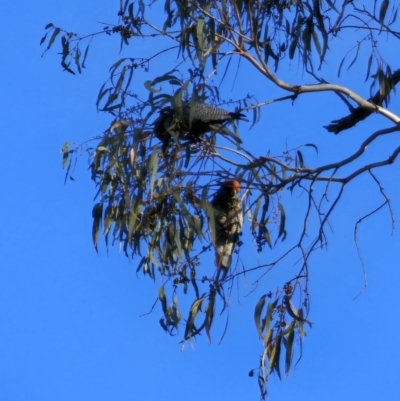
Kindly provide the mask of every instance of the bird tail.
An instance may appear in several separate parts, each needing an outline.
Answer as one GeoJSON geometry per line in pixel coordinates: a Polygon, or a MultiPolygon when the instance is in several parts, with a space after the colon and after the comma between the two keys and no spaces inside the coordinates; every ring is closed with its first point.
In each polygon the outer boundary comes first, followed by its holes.
{"type": "Polygon", "coordinates": [[[229,137],[235,141],[237,143],[241,144],[243,143],[242,139],[225,126],[220,124],[216,125],[212,124],[214,125],[210,125],[211,131],[222,134],[223,135],[229,137]]]}
{"type": "Polygon", "coordinates": [[[229,114],[232,118],[232,119],[244,121],[249,121],[244,114],[239,111],[234,111],[236,112],[230,112],[229,114]]]}

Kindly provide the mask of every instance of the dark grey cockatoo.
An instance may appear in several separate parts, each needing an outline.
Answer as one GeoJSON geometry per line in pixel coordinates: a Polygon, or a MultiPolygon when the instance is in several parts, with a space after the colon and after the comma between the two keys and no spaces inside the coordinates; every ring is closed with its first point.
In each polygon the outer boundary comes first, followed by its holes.
{"type": "MultiPolygon", "coordinates": [[[[187,132],[191,138],[197,138],[208,132],[218,133],[230,137],[238,143],[242,143],[242,140],[230,130],[225,125],[236,120],[241,120],[248,121],[243,114],[238,111],[232,112],[210,105],[202,103],[197,103],[192,107],[195,107],[192,118],[190,121],[191,107],[190,103],[185,102],[182,107],[182,111],[183,121],[175,128],[182,131],[182,136],[187,132]]],[[[170,135],[167,131],[173,122],[176,111],[172,108],[168,107],[160,110],[160,116],[154,121],[154,131],[157,137],[164,142],[170,139],[170,135]]]]}

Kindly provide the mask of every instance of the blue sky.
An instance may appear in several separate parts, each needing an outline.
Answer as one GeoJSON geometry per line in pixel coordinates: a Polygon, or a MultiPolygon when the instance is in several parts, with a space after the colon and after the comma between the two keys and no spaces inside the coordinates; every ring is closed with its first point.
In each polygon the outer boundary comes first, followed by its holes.
{"type": "MultiPolygon", "coordinates": [[[[79,2],[75,0],[59,3],[42,0],[35,3],[8,3],[0,29],[3,39],[1,71],[4,81],[2,88],[2,152],[0,171],[2,188],[0,243],[3,255],[0,272],[0,399],[8,401],[87,400],[154,400],[159,398],[179,400],[230,399],[258,399],[257,381],[246,376],[249,370],[256,367],[262,348],[253,321],[254,306],[261,295],[278,287],[295,268],[290,263],[273,270],[250,297],[231,299],[229,330],[222,343],[218,345],[224,322],[214,327],[212,344],[203,336],[181,350],[180,337],[169,337],[157,324],[162,312],[158,304],[152,314],[142,317],[152,307],[160,282],[154,284],[146,278],[136,276],[136,259],[130,262],[114,248],[107,255],[103,246],[98,257],[91,243],[91,213],[94,193],[84,154],[79,161],[72,181],[65,186],[59,149],[66,140],[82,141],[103,131],[110,123],[109,117],[96,113],[95,102],[100,85],[107,79],[109,66],[120,57],[118,40],[102,38],[93,43],[84,75],[74,76],[62,72],[55,48],[43,58],[39,41],[48,22],[82,33],[100,30],[97,21],[113,22],[118,10],[118,1],[79,2]]],[[[269,389],[270,399],[278,401],[295,397],[310,400],[393,399],[398,392],[399,329],[397,287],[400,283],[399,260],[400,253],[398,227],[392,236],[389,212],[385,208],[362,224],[359,234],[360,245],[368,276],[368,289],[354,301],[363,286],[363,273],[353,240],[354,223],[383,201],[370,178],[365,175],[348,188],[334,215],[328,249],[313,254],[310,283],[312,296],[310,320],[314,323],[303,344],[303,356],[295,371],[282,382],[272,376],[269,389]]],[[[249,132],[241,125],[242,134],[254,149],[279,154],[287,142],[293,147],[303,143],[316,143],[319,147],[319,158],[311,151],[306,155],[308,164],[329,162],[354,152],[363,137],[389,124],[377,115],[338,136],[326,133],[322,126],[346,113],[346,109],[332,93],[300,97],[293,106],[289,103],[278,103],[263,110],[263,120],[249,132]]],[[[339,57],[328,66],[326,77],[368,96],[368,87],[362,85],[365,74],[362,62],[339,80],[336,74],[339,57]]],[[[399,163],[376,172],[392,202],[396,217],[400,211],[399,163]]],[[[235,91],[245,93],[255,88],[259,101],[285,95],[253,73],[235,91]]],[[[362,163],[387,157],[399,140],[394,134],[372,146],[362,163]]],[[[305,200],[297,194],[287,200],[288,223],[293,233],[299,228],[296,214],[305,200]]],[[[294,64],[291,70],[282,73],[293,82],[303,83],[306,79],[294,64]]],[[[245,295],[253,288],[251,279],[240,283],[240,294],[245,295]]],[[[399,95],[393,97],[390,110],[399,113],[399,95]]],[[[249,246],[248,260],[255,261],[258,256],[249,246]]],[[[267,262],[271,256],[265,252],[261,257],[267,262]]],[[[126,52],[142,50],[131,46],[126,52]]],[[[226,85],[226,97],[233,96],[226,85]]]]}

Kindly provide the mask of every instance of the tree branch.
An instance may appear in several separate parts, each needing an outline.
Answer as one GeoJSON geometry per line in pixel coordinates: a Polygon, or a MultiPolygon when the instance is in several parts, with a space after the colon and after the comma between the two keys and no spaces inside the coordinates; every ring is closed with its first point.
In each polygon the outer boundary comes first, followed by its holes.
{"type": "Polygon", "coordinates": [[[342,118],[332,121],[330,125],[324,126],[328,131],[337,134],[344,130],[354,127],[357,123],[363,120],[373,113],[373,111],[376,111],[383,115],[384,115],[400,126],[400,119],[393,114],[389,112],[393,116],[389,116],[388,111],[384,112],[382,107],[380,107],[387,99],[389,95],[391,90],[400,82],[400,69],[394,72],[388,80],[390,85],[390,91],[383,97],[379,89],[376,94],[368,99],[368,102],[375,105],[376,110],[371,109],[361,105],[358,108],[350,109],[350,114],[342,118]]]}

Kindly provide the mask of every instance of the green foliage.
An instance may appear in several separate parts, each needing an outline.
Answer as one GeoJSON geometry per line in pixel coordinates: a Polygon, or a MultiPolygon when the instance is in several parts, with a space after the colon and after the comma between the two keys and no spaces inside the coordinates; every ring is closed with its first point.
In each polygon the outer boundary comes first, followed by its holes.
{"type": "MultiPolygon", "coordinates": [[[[383,108],[390,103],[390,94],[400,80],[400,70],[384,59],[379,49],[377,37],[383,32],[390,38],[399,39],[399,34],[392,28],[397,18],[398,4],[384,0],[371,6],[331,0],[285,1],[280,0],[248,1],[166,0],[163,5],[165,20],[159,25],[155,17],[160,14],[160,1],[149,6],[142,1],[121,1],[117,25],[83,37],[49,23],[40,44],[46,46],[45,53],[61,38],[61,64],[64,71],[81,74],[89,58],[89,48],[94,38],[100,35],[119,35],[121,49],[138,39],[158,50],[150,58],[122,57],[111,65],[109,78],[100,88],[96,102],[99,111],[109,113],[112,119],[110,127],[94,139],[88,150],[91,176],[96,188],[92,233],[94,248],[100,250],[100,236],[104,237],[106,246],[117,244],[127,257],[137,261],[137,272],[162,281],[157,294],[162,312],[160,326],[173,336],[184,326],[183,342],[205,332],[210,342],[218,308],[227,313],[233,280],[253,272],[261,272],[261,278],[293,252],[299,252],[301,261],[298,273],[275,291],[261,297],[255,308],[255,326],[264,346],[257,372],[262,398],[266,397],[266,387],[270,374],[287,375],[292,368],[296,345],[300,343],[300,357],[309,310],[309,258],[313,251],[326,245],[325,229],[345,186],[359,175],[394,162],[400,150],[396,148],[388,159],[356,168],[347,176],[338,175],[341,168],[349,165],[363,155],[368,145],[381,136],[397,131],[400,119],[383,108]],[[191,137],[189,128],[183,123],[182,104],[189,101],[191,107],[189,122],[191,126],[196,103],[202,102],[252,114],[252,126],[259,122],[261,107],[276,102],[295,99],[305,93],[327,91],[338,94],[351,110],[351,114],[328,125],[327,130],[337,133],[350,128],[373,112],[379,113],[392,123],[392,127],[374,133],[360,144],[360,149],[348,158],[326,165],[307,167],[310,146],[318,153],[317,145],[310,143],[294,149],[286,149],[279,157],[252,153],[245,146],[223,142],[221,132],[211,132],[199,138],[191,137]],[[308,198],[300,236],[273,261],[253,268],[240,258],[241,246],[254,246],[243,238],[236,250],[234,266],[228,271],[203,268],[206,253],[213,248],[214,212],[210,200],[217,187],[228,177],[241,182],[243,209],[248,218],[250,232],[259,253],[275,248],[279,250],[288,235],[287,222],[291,215],[285,206],[284,189],[306,193],[308,198]],[[251,92],[242,99],[225,100],[211,78],[218,73],[222,81],[232,79],[229,73],[234,58],[244,59],[268,81],[290,94],[267,102],[258,102],[251,92]],[[331,43],[350,29],[354,36],[346,42],[345,54],[338,63],[338,78],[365,59],[366,81],[370,80],[370,99],[365,99],[345,87],[328,83],[318,75],[327,64],[331,43]],[[291,65],[296,60],[312,83],[293,86],[274,75],[285,65],[291,65]],[[154,133],[154,123],[165,106],[174,111],[173,116],[162,125],[163,133],[154,133]],[[150,68],[167,54],[169,58],[160,76],[153,76],[150,68]],[[181,292],[191,297],[186,312],[180,310],[177,299],[181,292]],[[319,225],[314,232],[308,226],[311,213],[318,216],[319,225]],[[339,187],[330,202],[326,196],[333,182],[339,187]],[[314,188],[318,184],[322,194],[318,199],[314,188]],[[357,104],[357,108],[350,105],[344,95],[357,104]],[[292,304],[292,299],[298,299],[299,310],[292,304]]],[[[66,143],[62,149],[63,163],[68,178],[79,151],[89,142],[82,144],[66,143]]],[[[228,128],[238,133],[238,128],[233,125],[228,128]]]]}
{"type": "MultiPolygon", "coordinates": [[[[285,376],[287,376],[292,366],[294,347],[293,347],[295,338],[297,337],[301,347],[303,339],[306,334],[303,323],[307,323],[311,326],[310,322],[302,317],[303,309],[298,312],[295,310],[290,300],[294,287],[288,282],[283,288],[283,294],[280,296],[276,296],[274,302],[269,302],[265,309],[266,300],[273,297],[272,293],[266,294],[262,296],[256,306],[254,317],[258,333],[265,347],[265,349],[260,360],[260,367],[251,371],[249,376],[254,376],[254,371],[258,371],[258,380],[262,396],[265,397],[266,393],[265,389],[270,375],[275,372],[281,380],[281,364],[284,364],[284,368],[285,376]],[[287,322],[289,316],[292,318],[291,322],[287,322]],[[282,352],[282,345],[283,343],[284,352],[282,352]]],[[[308,295],[302,302],[307,310],[309,303],[308,295]]]]}

